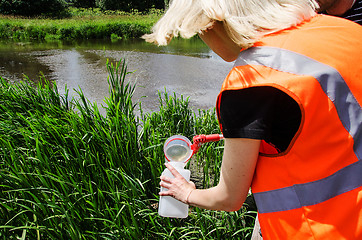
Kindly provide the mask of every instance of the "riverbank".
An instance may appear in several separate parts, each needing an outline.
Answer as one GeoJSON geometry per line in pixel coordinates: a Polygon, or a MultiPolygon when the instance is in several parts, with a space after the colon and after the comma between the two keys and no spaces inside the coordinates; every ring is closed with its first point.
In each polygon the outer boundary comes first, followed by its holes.
{"type": "Polygon", "coordinates": [[[61,19],[27,18],[16,17],[0,15],[0,39],[8,39],[16,41],[33,40],[64,40],[87,39],[122,39],[137,38],[150,31],[151,26],[159,19],[161,12],[157,10],[150,11],[147,15],[136,12],[132,13],[128,13],[116,11],[101,12],[100,9],[74,9],[70,12],[72,17],[61,19]]]}
{"type": "MultiPolygon", "coordinates": [[[[170,135],[181,134],[191,139],[193,135],[217,133],[219,129],[214,110],[200,111],[197,115],[192,112],[186,99],[161,94],[159,111],[137,114],[132,98],[136,86],[128,83],[127,63],[121,62],[115,66],[108,64],[109,80],[109,96],[105,101],[106,116],[100,114],[97,104],[90,103],[79,88],[77,98],[70,98],[66,90],[64,95],[58,94],[57,84],[50,84],[44,77],[36,88],[25,82],[12,84],[3,79],[0,81],[0,219],[4,219],[0,226],[0,239],[7,239],[139,239],[249,239],[253,226],[253,215],[244,207],[236,212],[217,212],[191,208],[187,219],[172,219],[160,217],[157,213],[159,177],[164,168],[163,143],[170,135]]],[[[200,176],[200,179],[192,179],[204,188],[213,186],[219,178],[223,142],[206,143],[191,160],[193,171],[192,176],[200,176]]]]}

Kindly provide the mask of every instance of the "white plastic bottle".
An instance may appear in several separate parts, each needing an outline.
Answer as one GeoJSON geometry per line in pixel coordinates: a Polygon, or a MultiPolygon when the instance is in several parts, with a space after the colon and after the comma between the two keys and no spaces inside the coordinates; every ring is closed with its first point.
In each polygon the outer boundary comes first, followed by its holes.
{"type": "MultiPolygon", "coordinates": [[[[188,212],[189,206],[186,204],[172,197],[168,196],[160,196],[158,211],[159,215],[164,217],[179,218],[185,218],[188,216],[188,212]]],[[[184,169],[185,164],[182,162],[168,162],[188,181],[190,181],[190,170],[186,169],[184,169]]],[[[170,171],[166,168],[162,173],[162,175],[172,178],[174,177],[170,171]]],[[[168,189],[166,189],[162,187],[161,186],[161,191],[164,191],[168,189]]]]}

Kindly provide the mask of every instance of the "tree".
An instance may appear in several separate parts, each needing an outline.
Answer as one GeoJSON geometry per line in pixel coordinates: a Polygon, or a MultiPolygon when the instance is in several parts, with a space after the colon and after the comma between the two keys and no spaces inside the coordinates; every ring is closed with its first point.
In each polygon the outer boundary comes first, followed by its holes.
{"type": "Polygon", "coordinates": [[[44,15],[55,16],[65,12],[66,8],[66,4],[64,0],[0,0],[0,14],[6,14],[26,16],[35,16],[44,15]]]}
{"type": "Polygon", "coordinates": [[[81,8],[92,8],[96,7],[96,0],[71,0],[70,2],[74,7],[81,8]]]}
{"type": "Polygon", "coordinates": [[[96,0],[96,6],[102,9],[103,10],[121,10],[128,11],[129,9],[128,5],[129,5],[126,0],[96,0]]]}
{"type": "Polygon", "coordinates": [[[132,10],[136,9],[141,12],[147,11],[148,10],[152,8],[163,9],[164,9],[165,3],[169,1],[170,0],[96,0],[96,5],[103,10],[120,10],[128,12],[132,10]]]}

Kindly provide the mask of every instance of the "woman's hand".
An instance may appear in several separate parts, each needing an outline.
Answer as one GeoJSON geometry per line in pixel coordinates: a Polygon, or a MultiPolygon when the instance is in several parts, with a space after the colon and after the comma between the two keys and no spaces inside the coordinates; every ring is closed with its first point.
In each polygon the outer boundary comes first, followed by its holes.
{"type": "Polygon", "coordinates": [[[171,178],[166,176],[161,176],[160,186],[164,188],[167,188],[168,190],[160,192],[159,195],[162,196],[170,196],[184,203],[188,204],[188,199],[192,191],[196,189],[195,184],[192,182],[188,182],[171,164],[167,163],[166,162],[166,166],[175,178],[171,178]]]}
{"type": "Polygon", "coordinates": [[[221,169],[220,179],[218,185],[214,187],[206,189],[196,189],[195,185],[191,182],[187,182],[185,178],[174,168],[169,164],[166,164],[166,166],[175,178],[161,176],[161,180],[160,185],[168,190],[158,193],[162,196],[171,196],[187,204],[197,207],[212,210],[235,211],[241,207],[247,196],[253,177],[259,153],[260,144],[260,140],[237,138],[225,138],[225,142],[223,159],[221,169]]]}

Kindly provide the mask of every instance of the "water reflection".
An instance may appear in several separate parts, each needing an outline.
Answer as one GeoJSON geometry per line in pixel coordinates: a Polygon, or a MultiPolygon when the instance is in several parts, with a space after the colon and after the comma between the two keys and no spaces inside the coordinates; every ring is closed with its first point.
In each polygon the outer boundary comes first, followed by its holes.
{"type": "Polygon", "coordinates": [[[168,47],[158,47],[140,40],[134,40],[125,42],[97,41],[38,43],[0,43],[0,75],[14,81],[22,79],[24,74],[33,80],[37,80],[40,73],[44,74],[47,79],[57,82],[60,92],[64,93],[65,85],[69,90],[81,88],[88,99],[92,102],[102,103],[108,92],[106,61],[117,62],[121,59],[126,59],[128,70],[135,73],[129,75],[130,81],[137,81],[137,86],[134,101],[142,100],[142,105],[145,111],[157,110],[158,104],[158,91],[176,92],[190,98],[191,105],[195,108],[209,108],[213,107],[223,79],[233,64],[224,62],[218,57],[199,39],[187,40],[178,39],[172,41],[168,47]]]}

